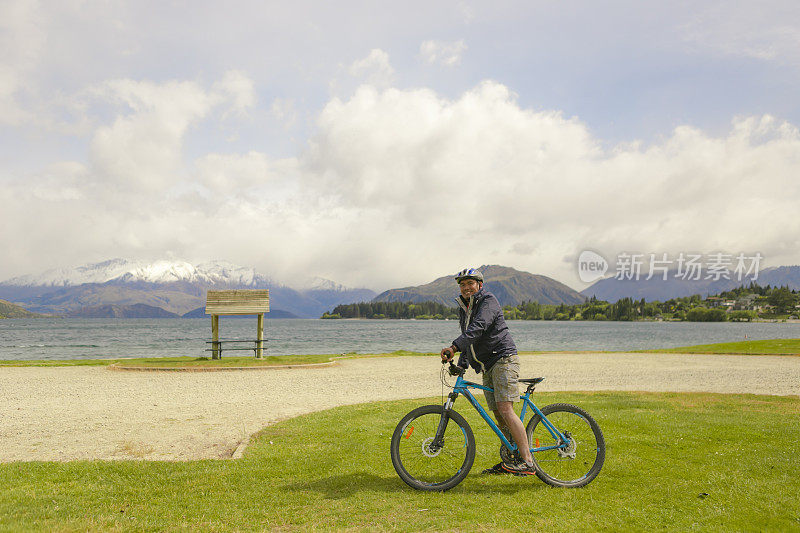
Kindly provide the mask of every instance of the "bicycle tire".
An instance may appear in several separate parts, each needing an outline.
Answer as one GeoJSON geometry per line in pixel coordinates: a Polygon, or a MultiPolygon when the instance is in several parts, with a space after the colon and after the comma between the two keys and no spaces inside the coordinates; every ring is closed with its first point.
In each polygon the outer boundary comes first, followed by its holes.
{"type": "Polygon", "coordinates": [[[434,437],[444,408],[442,405],[426,405],[413,410],[401,419],[393,433],[390,447],[392,463],[399,477],[412,488],[424,491],[446,491],[458,485],[468,474],[474,462],[476,448],[474,435],[470,426],[462,416],[451,409],[444,437],[444,446],[436,452],[427,447],[434,437]]]}
{"type": "MultiPolygon", "coordinates": [[[[599,474],[605,459],[605,441],[602,431],[596,421],[583,409],[570,404],[559,403],[546,406],[540,410],[552,424],[562,433],[568,432],[574,445],[569,449],[540,451],[533,454],[537,477],[547,484],[556,487],[578,488],[587,485],[599,474]]],[[[541,417],[537,414],[527,424],[526,431],[531,447],[552,446],[558,444],[542,422],[541,417]]]]}

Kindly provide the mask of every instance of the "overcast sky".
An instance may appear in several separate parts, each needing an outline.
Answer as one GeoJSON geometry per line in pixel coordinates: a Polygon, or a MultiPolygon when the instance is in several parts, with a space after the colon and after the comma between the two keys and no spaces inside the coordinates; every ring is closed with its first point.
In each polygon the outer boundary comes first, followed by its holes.
{"type": "Polygon", "coordinates": [[[170,258],[198,263],[219,258],[250,267],[288,283],[312,276],[378,289],[423,283],[468,266],[492,263],[548,275],[581,290],[575,258],[589,248],[611,260],[620,253],[762,253],[766,265],[800,264],[800,2],[722,2],[359,2],[0,1],[0,279],[119,257],[147,260],[170,258]]]}

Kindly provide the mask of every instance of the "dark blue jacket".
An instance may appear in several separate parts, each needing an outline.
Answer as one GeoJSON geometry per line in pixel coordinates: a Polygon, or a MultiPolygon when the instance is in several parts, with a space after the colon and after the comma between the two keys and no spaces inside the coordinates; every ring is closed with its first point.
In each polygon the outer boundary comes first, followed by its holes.
{"type": "Polygon", "coordinates": [[[488,371],[502,356],[516,354],[517,350],[507,327],[500,304],[494,295],[483,288],[466,301],[460,296],[455,299],[459,305],[459,318],[462,334],[451,343],[461,352],[458,364],[466,369],[468,362],[476,372],[481,372],[484,368],[488,371]]]}

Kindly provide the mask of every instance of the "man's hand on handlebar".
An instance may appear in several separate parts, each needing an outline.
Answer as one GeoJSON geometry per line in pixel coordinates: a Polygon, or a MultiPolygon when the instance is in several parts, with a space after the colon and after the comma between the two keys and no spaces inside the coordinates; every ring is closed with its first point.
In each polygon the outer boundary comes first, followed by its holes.
{"type": "Polygon", "coordinates": [[[450,363],[448,370],[451,376],[463,375],[466,369],[453,364],[453,359],[457,349],[453,344],[449,347],[443,348],[440,353],[442,362],[442,364],[450,363]]]}
{"type": "Polygon", "coordinates": [[[451,362],[454,356],[456,351],[454,346],[449,346],[451,347],[446,347],[442,349],[440,353],[443,364],[447,362],[451,362]]]}

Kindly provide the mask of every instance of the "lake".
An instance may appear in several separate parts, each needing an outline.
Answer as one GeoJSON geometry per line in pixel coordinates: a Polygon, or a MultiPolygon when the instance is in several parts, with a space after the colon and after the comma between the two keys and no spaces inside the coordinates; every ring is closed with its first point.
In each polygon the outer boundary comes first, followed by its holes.
{"type": "MultiPolygon", "coordinates": [[[[0,359],[79,359],[128,357],[205,356],[211,334],[210,319],[0,319],[0,359]]],[[[744,340],[746,335],[748,339],[800,338],[800,323],[603,322],[508,321],[509,327],[519,350],[636,350],[744,340]]],[[[266,355],[304,354],[379,353],[401,350],[433,352],[449,344],[459,333],[456,321],[372,320],[271,319],[265,321],[266,355]]],[[[235,319],[220,317],[221,339],[255,339],[256,317],[235,319]]],[[[244,355],[252,352],[229,352],[244,355]]]]}

